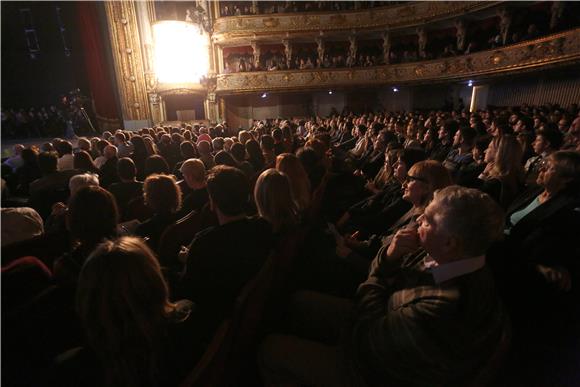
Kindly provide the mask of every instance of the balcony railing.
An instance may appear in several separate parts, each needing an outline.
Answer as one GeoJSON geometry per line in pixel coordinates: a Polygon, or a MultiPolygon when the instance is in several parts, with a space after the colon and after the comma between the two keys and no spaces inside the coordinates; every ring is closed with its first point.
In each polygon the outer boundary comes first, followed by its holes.
{"type": "Polygon", "coordinates": [[[350,11],[338,13],[314,14],[255,15],[219,18],[215,21],[213,37],[214,42],[219,43],[236,38],[245,38],[249,39],[262,34],[291,34],[297,32],[310,32],[359,29],[390,29],[403,28],[452,17],[460,16],[468,13],[492,7],[503,2],[491,1],[458,2],[440,1],[426,1],[372,9],[368,9],[360,11],[350,11]]]}
{"type": "Polygon", "coordinates": [[[580,63],[580,28],[538,39],[496,49],[478,52],[473,54],[429,61],[360,68],[298,70],[224,74],[217,75],[216,92],[222,94],[229,94],[262,91],[277,91],[315,89],[361,85],[366,86],[387,85],[455,79],[465,79],[480,76],[499,75],[509,72],[518,72],[532,70],[538,68],[580,63]]]}

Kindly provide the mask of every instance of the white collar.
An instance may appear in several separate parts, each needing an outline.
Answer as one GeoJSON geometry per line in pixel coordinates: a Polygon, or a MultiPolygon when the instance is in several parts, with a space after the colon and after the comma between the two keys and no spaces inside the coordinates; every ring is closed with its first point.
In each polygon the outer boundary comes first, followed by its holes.
{"type": "Polygon", "coordinates": [[[462,259],[443,264],[439,264],[429,256],[425,257],[424,262],[425,267],[430,270],[436,284],[438,284],[460,276],[474,272],[484,267],[485,263],[485,256],[481,255],[476,257],[462,259]]]}

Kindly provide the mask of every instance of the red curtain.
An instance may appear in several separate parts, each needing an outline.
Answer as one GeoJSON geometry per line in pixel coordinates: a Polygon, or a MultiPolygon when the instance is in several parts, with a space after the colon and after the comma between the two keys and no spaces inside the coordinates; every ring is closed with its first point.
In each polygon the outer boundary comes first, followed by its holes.
{"type": "Polygon", "coordinates": [[[108,65],[105,53],[105,46],[102,41],[101,24],[98,17],[97,2],[83,2],[77,2],[77,10],[79,25],[80,36],[83,47],[85,69],[91,93],[94,103],[95,114],[98,118],[111,119],[121,119],[117,107],[117,97],[113,85],[114,81],[111,70],[108,65]]]}

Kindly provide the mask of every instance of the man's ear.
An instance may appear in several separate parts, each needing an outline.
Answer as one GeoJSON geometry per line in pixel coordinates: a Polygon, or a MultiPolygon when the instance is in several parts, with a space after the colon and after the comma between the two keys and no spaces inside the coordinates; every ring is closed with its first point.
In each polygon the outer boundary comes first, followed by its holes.
{"type": "Polygon", "coordinates": [[[446,236],[443,245],[447,253],[450,253],[450,255],[455,255],[459,252],[463,251],[463,247],[461,242],[458,238],[451,236],[446,236]]]}
{"type": "Polygon", "coordinates": [[[209,199],[209,207],[212,212],[217,213],[216,210],[216,208],[213,200],[210,194],[209,199]]]}

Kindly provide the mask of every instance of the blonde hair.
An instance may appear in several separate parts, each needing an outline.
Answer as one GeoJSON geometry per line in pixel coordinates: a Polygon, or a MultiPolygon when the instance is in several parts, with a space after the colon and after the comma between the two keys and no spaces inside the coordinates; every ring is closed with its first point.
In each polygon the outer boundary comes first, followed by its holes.
{"type": "Polygon", "coordinates": [[[310,204],[311,198],[311,189],[310,180],[304,167],[296,155],[289,153],[284,153],[277,156],[276,161],[276,169],[281,172],[287,175],[289,179],[294,198],[300,211],[306,211],[310,204]]]}
{"type": "Polygon", "coordinates": [[[298,223],[297,206],[294,200],[289,179],[285,174],[275,169],[271,168],[259,174],[254,191],[254,198],[260,215],[272,224],[273,228],[278,231],[286,226],[292,226],[298,223]]]}
{"type": "Polygon", "coordinates": [[[497,143],[496,153],[494,159],[493,165],[488,176],[497,178],[501,180],[506,179],[516,179],[520,180],[522,176],[522,162],[523,152],[521,146],[514,135],[502,135],[497,143]]]}
{"type": "Polygon", "coordinates": [[[76,296],[76,308],[85,332],[88,343],[103,366],[106,385],[156,385],[160,378],[160,352],[165,324],[177,306],[169,302],[169,290],[155,255],[142,240],[132,237],[123,237],[113,241],[107,241],[99,245],[87,259],[80,273],[76,296]]]}

